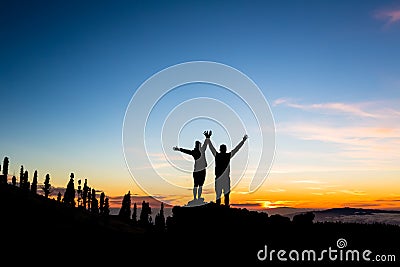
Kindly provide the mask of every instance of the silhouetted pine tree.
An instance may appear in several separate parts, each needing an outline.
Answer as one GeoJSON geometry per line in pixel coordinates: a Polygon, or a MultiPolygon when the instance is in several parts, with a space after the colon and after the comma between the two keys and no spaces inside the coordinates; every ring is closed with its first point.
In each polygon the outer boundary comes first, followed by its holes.
{"type": "Polygon", "coordinates": [[[130,220],[131,212],[131,195],[129,190],[128,193],[124,195],[119,213],[119,217],[120,217],[124,220],[128,221],[130,220]]]}
{"type": "Polygon", "coordinates": [[[167,216],[166,221],[166,229],[169,231],[173,231],[175,226],[175,221],[173,217],[171,216],[167,216]]]}
{"type": "Polygon", "coordinates": [[[31,186],[31,192],[35,194],[37,194],[37,179],[38,173],[37,175],[37,170],[35,170],[31,186]]]}
{"type": "Polygon", "coordinates": [[[0,183],[8,184],[7,183],[8,172],[9,166],[9,161],[8,157],[5,157],[3,161],[2,177],[0,183]]]}
{"type": "Polygon", "coordinates": [[[57,197],[57,202],[61,202],[62,195],[61,192],[58,192],[57,197]]]}
{"type": "Polygon", "coordinates": [[[81,207],[82,205],[82,194],[81,179],[79,179],[78,182],[77,193],[77,197],[78,207],[81,207]]]}
{"type": "Polygon", "coordinates": [[[88,189],[87,198],[87,210],[91,210],[91,189],[90,187],[86,188],[88,189]]]}
{"type": "Polygon", "coordinates": [[[149,202],[145,202],[143,199],[142,205],[139,222],[139,226],[140,225],[144,227],[148,227],[151,223],[152,225],[151,211],[152,213],[151,208],[149,204],[149,202]]]}
{"type": "Polygon", "coordinates": [[[44,185],[42,188],[42,189],[44,192],[45,197],[48,198],[50,194],[51,185],[50,182],[50,175],[48,174],[46,174],[44,185]]]}
{"type": "Polygon", "coordinates": [[[91,212],[93,214],[98,215],[99,213],[98,201],[96,197],[96,193],[95,189],[92,189],[92,192],[91,197],[92,195],[91,212]]]}
{"type": "Polygon", "coordinates": [[[27,191],[29,191],[30,187],[30,184],[28,176],[28,172],[29,171],[25,170],[23,178],[23,184],[22,188],[27,191]]]}
{"type": "Polygon", "coordinates": [[[157,231],[164,232],[165,230],[165,226],[166,226],[165,222],[164,211],[164,205],[165,204],[161,203],[161,207],[159,213],[156,215],[155,220],[155,227],[157,231]]]}
{"type": "Polygon", "coordinates": [[[132,222],[135,226],[137,223],[137,205],[135,201],[133,208],[132,221],[132,222]]]}
{"type": "Polygon", "coordinates": [[[75,196],[74,179],[74,173],[71,173],[69,183],[68,181],[67,187],[64,193],[63,202],[70,206],[75,206],[75,196]]]}
{"type": "Polygon", "coordinates": [[[107,196],[104,201],[103,216],[109,216],[110,212],[109,199],[107,196]]]}
{"type": "Polygon", "coordinates": [[[21,188],[23,188],[24,182],[23,184],[24,180],[24,169],[23,165],[21,165],[20,170],[19,186],[21,188]]]}
{"type": "Polygon", "coordinates": [[[17,176],[13,175],[12,180],[12,185],[15,186],[16,186],[16,177],[17,176]]]}
{"type": "Polygon", "coordinates": [[[105,196],[104,192],[101,192],[100,197],[99,207],[99,211],[101,215],[104,213],[104,206],[105,196]]]}
{"type": "Polygon", "coordinates": [[[82,193],[82,197],[83,205],[86,210],[87,207],[87,203],[88,193],[89,189],[87,183],[87,179],[85,179],[82,193]]]}

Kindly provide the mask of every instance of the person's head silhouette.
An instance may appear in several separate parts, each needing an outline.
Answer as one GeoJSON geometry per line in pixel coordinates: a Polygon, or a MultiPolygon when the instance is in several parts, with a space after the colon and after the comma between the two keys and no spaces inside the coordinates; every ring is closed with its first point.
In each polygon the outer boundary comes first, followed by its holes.
{"type": "Polygon", "coordinates": [[[223,145],[220,145],[220,152],[222,153],[226,153],[227,149],[226,145],[225,144],[221,144],[223,145]]]}

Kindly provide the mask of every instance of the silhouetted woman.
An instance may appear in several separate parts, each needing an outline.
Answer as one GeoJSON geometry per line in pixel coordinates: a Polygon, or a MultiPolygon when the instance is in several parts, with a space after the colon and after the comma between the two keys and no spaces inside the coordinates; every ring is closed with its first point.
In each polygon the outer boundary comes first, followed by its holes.
{"type": "Polygon", "coordinates": [[[207,147],[208,142],[204,142],[202,145],[200,141],[195,141],[195,146],[193,150],[190,150],[182,148],[177,147],[173,147],[173,150],[182,152],[190,155],[194,158],[194,162],[193,181],[194,179],[193,195],[194,199],[200,199],[202,194],[202,187],[204,183],[206,175],[206,171],[207,163],[205,155],[205,151],[207,147]]]}

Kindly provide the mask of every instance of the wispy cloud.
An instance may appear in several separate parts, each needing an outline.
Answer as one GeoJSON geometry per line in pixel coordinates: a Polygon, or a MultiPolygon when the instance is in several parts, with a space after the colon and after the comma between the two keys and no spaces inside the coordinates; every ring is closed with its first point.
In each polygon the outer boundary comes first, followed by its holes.
{"type": "Polygon", "coordinates": [[[388,196],[386,196],[386,197],[374,200],[374,201],[379,202],[400,202],[400,195],[398,194],[392,194],[388,196]]]}
{"type": "Polygon", "coordinates": [[[366,195],[366,192],[362,191],[352,190],[340,190],[340,192],[347,194],[359,196],[363,196],[366,195]]]}
{"type": "Polygon", "coordinates": [[[274,208],[286,207],[291,204],[293,203],[293,201],[283,200],[274,201],[262,200],[257,200],[253,201],[249,201],[241,203],[236,203],[230,204],[235,207],[262,210],[274,208]]]}
{"type": "MultiPolygon", "coordinates": [[[[287,134],[298,139],[310,141],[316,141],[335,144],[336,148],[328,153],[332,158],[341,159],[361,160],[364,164],[367,160],[374,165],[380,165],[385,164],[386,168],[391,164],[394,168],[400,156],[400,127],[396,124],[381,126],[377,126],[373,125],[369,126],[338,126],[334,123],[331,125],[322,123],[315,123],[311,124],[307,122],[292,123],[278,124],[277,131],[281,133],[287,134]]],[[[370,163],[368,166],[373,167],[370,163]]]]}
{"type": "MultiPolygon", "coordinates": [[[[287,121],[282,121],[276,124],[276,131],[281,135],[288,135],[297,139],[309,141],[318,141],[330,145],[330,151],[324,150],[326,156],[337,160],[338,162],[344,160],[349,164],[349,159],[354,163],[358,162],[361,166],[373,168],[382,167],[395,169],[400,155],[400,111],[398,110],[399,100],[379,100],[372,102],[348,103],[321,103],[301,104],[288,98],[281,98],[276,100],[274,104],[295,109],[308,111],[304,113],[296,112],[295,122],[289,118],[287,121]],[[309,111],[315,112],[312,117],[307,112],[309,111]],[[329,111],[329,113],[321,112],[319,111],[329,111]]],[[[309,150],[300,152],[303,153],[297,157],[305,157],[315,159],[315,156],[310,157],[307,153],[318,153],[318,151],[309,150]]],[[[319,155],[320,158],[326,161],[326,157],[319,155]]],[[[297,153],[294,149],[291,153],[297,153]]]]}
{"type": "Polygon", "coordinates": [[[325,195],[323,193],[315,192],[311,193],[311,194],[319,196],[325,195]]]}
{"type": "Polygon", "coordinates": [[[329,191],[327,192],[313,192],[310,194],[316,195],[323,196],[327,196],[339,193],[335,191],[329,191]]]}
{"type": "Polygon", "coordinates": [[[288,98],[279,98],[273,102],[273,106],[283,105],[289,107],[303,110],[316,111],[324,111],[338,113],[347,114],[360,117],[373,118],[381,117],[378,114],[374,114],[363,109],[370,103],[360,103],[352,104],[337,102],[318,103],[306,104],[298,103],[288,98]]]}
{"type": "Polygon", "coordinates": [[[304,189],[311,190],[322,190],[322,188],[320,187],[307,187],[304,189]]]}
{"type": "Polygon", "coordinates": [[[263,206],[262,203],[232,203],[231,206],[245,208],[252,207],[257,208],[261,208],[263,206]]]}
{"type": "Polygon", "coordinates": [[[385,27],[387,27],[395,23],[396,23],[400,22],[400,8],[395,8],[397,9],[392,9],[380,10],[375,12],[374,15],[375,18],[378,19],[385,21],[385,27]]]}
{"type": "Polygon", "coordinates": [[[276,193],[286,192],[286,190],[285,189],[277,188],[275,189],[270,189],[266,190],[267,192],[276,193]]]}
{"type": "Polygon", "coordinates": [[[356,146],[370,145],[371,139],[378,138],[378,139],[391,138],[395,139],[400,138],[400,129],[396,125],[388,126],[344,126],[340,127],[335,125],[326,124],[304,123],[290,123],[284,124],[282,123],[277,125],[277,131],[280,132],[288,133],[301,139],[308,140],[313,140],[337,143],[346,144],[353,144],[356,146]]]}
{"type": "Polygon", "coordinates": [[[320,184],[324,183],[322,181],[312,180],[293,180],[295,181],[291,181],[291,183],[298,183],[313,184],[320,184]]]}

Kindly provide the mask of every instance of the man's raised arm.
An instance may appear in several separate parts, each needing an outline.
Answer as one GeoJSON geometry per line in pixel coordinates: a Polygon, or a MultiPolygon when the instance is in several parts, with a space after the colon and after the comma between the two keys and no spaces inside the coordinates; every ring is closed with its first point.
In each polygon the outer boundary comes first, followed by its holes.
{"type": "Polygon", "coordinates": [[[204,131],[203,135],[204,134],[206,138],[206,139],[204,143],[209,145],[211,151],[214,157],[215,155],[216,157],[217,152],[210,139],[211,134],[212,136],[212,131],[204,131]]]}
{"type": "Polygon", "coordinates": [[[239,143],[231,152],[231,158],[236,154],[243,145],[247,139],[249,137],[246,135],[244,135],[242,140],[239,143]]]}
{"type": "Polygon", "coordinates": [[[216,157],[217,152],[210,139],[208,138],[207,137],[208,141],[209,147],[214,157],[215,155],[216,157]]]}
{"type": "Polygon", "coordinates": [[[204,153],[206,149],[208,144],[209,144],[209,138],[206,138],[203,143],[203,144],[200,149],[202,153],[203,152],[204,153]]]}

